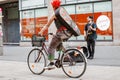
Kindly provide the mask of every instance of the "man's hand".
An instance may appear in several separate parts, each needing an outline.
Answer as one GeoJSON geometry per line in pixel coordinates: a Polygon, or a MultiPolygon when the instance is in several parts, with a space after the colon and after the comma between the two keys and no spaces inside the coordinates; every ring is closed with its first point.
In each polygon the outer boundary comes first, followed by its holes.
{"type": "Polygon", "coordinates": [[[90,27],[91,31],[93,29],[91,25],[90,27]]]}
{"type": "Polygon", "coordinates": [[[94,28],[91,26],[90,25],[90,29],[94,31],[96,31],[96,28],[94,28]]]}
{"type": "Polygon", "coordinates": [[[43,33],[48,27],[46,24],[40,31],[38,34],[42,36],[43,36],[43,33]]]}
{"type": "Polygon", "coordinates": [[[85,41],[87,41],[87,36],[84,36],[85,41]]]}
{"type": "Polygon", "coordinates": [[[43,31],[41,30],[38,34],[41,36],[43,36],[43,31]]]}

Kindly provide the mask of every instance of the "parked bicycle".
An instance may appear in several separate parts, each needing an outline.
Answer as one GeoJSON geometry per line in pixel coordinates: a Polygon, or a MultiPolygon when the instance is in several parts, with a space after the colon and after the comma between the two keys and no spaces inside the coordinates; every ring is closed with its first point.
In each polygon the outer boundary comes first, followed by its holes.
{"type": "MultiPolygon", "coordinates": [[[[85,56],[81,51],[80,53],[80,50],[74,48],[68,49],[66,49],[64,48],[62,43],[57,47],[57,51],[55,51],[59,54],[58,55],[57,59],[55,59],[55,64],[56,68],[62,68],[63,72],[68,76],[72,78],[78,78],[82,76],[85,72],[86,71],[87,63],[85,56]]],[[[33,46],[38,46],[36,47],[30,51],[29,55],[28,53],[27,62],[28,66],[30,70],[33,74],[37,74],[38,75],[42,74],[46,69],[43,68],[46,67],[47,63],[48,58],[47,60],[48,53],[47,48],[47,47],[45,43],[46,39],[45,36],[41,36],[33,35],[32,40],[33,46]]],[[[52,34],[50,33],[50,35],[54,35],[52,34]]],[[[52,69],[47,69],[50,70],[52,69]]]]}

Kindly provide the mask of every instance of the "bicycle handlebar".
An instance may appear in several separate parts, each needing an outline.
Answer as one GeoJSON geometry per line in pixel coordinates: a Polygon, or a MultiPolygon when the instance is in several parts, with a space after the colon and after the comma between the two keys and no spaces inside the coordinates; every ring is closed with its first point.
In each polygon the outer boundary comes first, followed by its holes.
{"type": "Polygon", "coordinates": [[[37,36],[45,37],[49,35],[55,35],[53,33],[49,33],[41,36],[40,34],[37,36]]]}

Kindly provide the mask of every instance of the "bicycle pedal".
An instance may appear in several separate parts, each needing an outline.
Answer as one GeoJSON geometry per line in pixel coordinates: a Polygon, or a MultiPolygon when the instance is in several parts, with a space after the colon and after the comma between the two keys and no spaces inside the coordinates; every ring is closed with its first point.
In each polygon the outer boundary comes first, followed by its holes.
{"type": "Polygon", "coordinates": [[[51,70],[56,68],[43,68],[46,70],[51,70]]]}
{"type": "Polygon", "coordinates": [[[56,68],[54,67],[52,68],[43,68],[46,70],[51,70],[56,68]]]}
{"type": "Polygon", "coordinates": [[[48,68],[48,70],[51,70],[56,68],[48,68]]]}

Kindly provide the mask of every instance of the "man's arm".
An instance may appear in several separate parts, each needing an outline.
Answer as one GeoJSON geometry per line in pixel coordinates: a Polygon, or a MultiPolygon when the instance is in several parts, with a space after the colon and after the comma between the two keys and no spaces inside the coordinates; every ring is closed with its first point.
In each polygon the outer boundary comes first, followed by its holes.
{"type": "Polygon", "coordinates": [[[85,29],[84,32],[84,36],[86,36],[87,35],[85,29]]]}
{"type": "Polygon", "coordinates": [[[87,25],[86,23],[84,30],[84,37],[86,41],[87,38],[87,25]]]}
{"type": "Polygon", "coordinates": [[[48,30],[48,28],[51,24],[55,18],[55,15],[53,15],[47,23],[41,30],[39,33],[41,35],[43,35],[43,33],[47,28],[48,30]]]}
{"type": "Polygon", "coordinates": [[[91,30],[96,31],[96,24],[94,24],[92,28],[92,24],[90,27],[91,30]]]}

